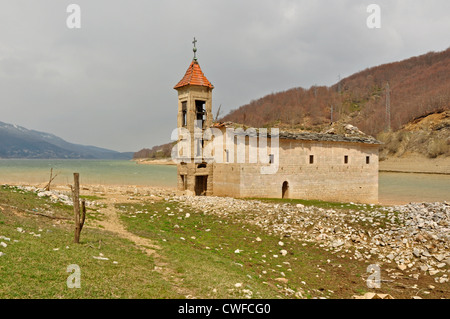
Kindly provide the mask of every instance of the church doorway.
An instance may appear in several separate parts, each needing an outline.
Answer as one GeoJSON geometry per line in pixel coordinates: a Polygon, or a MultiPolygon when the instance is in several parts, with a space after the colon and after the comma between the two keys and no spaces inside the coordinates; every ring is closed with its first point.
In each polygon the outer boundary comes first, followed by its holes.
{"type": "Polygon", "coordinates": [[[289,197],[289,183],[286,181],[285,181],[282,186],[282,198],[284,199],[289,197]]]}
{"type": "Polygon", "coordinates": [[[198,196],[206,196],[207,188],[207,180],[208,176],[195,176],[195,195],[198,196]]]}

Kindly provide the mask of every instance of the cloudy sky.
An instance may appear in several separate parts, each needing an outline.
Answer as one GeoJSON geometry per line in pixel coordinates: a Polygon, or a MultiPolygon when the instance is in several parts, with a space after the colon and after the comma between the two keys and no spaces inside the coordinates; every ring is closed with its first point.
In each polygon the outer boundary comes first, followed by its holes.
{"type": "Polygon", "coordinates": [[[309,0],[166,0],[162,1],[146,0],[0,0],[0,121],[54,134],[74,143],[103,147],[120,151],[134,151],[170,141],[170,135],[176,124],[177,94],[173,87],[183,76],[192,59],[192,39],[197,37],[198,59],[203,71],[215,87],[213,94],[213,112],[222,104],[223,114],[270,93],[301,86],[307,88],[313,85],[332,85],[342,78],[370,67],[450,47],[450,0],[309,0]],[[81,29],[68,29],[66,22],[70,14],[65,10],[73,2],[81,7],[81,29]],[[381,7],[381,29],[367,28],[368,7],[373,2],[381,7]]]}

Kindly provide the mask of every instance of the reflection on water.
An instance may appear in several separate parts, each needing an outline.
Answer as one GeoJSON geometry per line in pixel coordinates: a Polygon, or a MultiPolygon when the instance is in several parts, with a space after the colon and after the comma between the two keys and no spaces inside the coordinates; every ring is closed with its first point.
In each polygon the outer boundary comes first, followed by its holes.
{"type": "MultiPolygon", "coordinates": [[[[102,160],[0,160],[0,184],[11,183],[35,184],[42,183],[43,187],[48,181],[51,167],[58,176],[53,183],[66,185],[73,183],[73,172],[80,172],[80,182],[86,184],[134,185],[176,187],[177,181],[176,166],[152,165],[139,165],[132,161],[102,160]]],[[[450,175],[391,173],[382,172],[379,176],[379,200],[381,204],[399,204],[413,202],[423,202],[450,201],[450,175]]]]}

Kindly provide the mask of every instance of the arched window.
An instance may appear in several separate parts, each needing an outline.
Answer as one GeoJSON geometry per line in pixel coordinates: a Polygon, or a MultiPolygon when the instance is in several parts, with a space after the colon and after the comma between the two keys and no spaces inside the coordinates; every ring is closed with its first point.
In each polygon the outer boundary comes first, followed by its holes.
{"type": "Polygon", "coordinates": [[[284,198],[288,198],[289,196],[289,183],[286,181],[285,181],[282,186],[282,196],[283,200],[284,198]]]}

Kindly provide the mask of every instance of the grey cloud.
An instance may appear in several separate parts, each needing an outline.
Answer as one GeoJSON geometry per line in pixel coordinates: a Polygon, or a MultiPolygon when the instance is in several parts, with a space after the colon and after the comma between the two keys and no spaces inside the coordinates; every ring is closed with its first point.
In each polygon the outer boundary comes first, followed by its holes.
{"type": "Polygon", "coordinates": [[[336,82],[339,74],[343,77],[369,67],[448,47],[450,1],[442,0],[353,1],[349,0],[283,1],[256,0],[242,1],[170,0],[166,1],[84,0],[63,1],[45,0],[36,1],[1,0],[0,7],[0,93],[2,100],[0,120],[55,134],[72,142],[94,145],[124,151],[134,151],[169,141],[171,132],[176,124],[177,97],[173,87],[184,74],[192,58],[192,37],[197,36],[199,62],[208,79],[214,84],[213,106],[216,110],[220,103],[225,113],[265,94],[298,86],[330,85],[336,82]],[[69,3],[78,3],[82,10],[82,30],[70,30],[65,27],[66,8],[69,3]],[[379,3],[382,8],[382,29],[370,30],[366,27],[367,5],[374,2],[379,3]]]}

